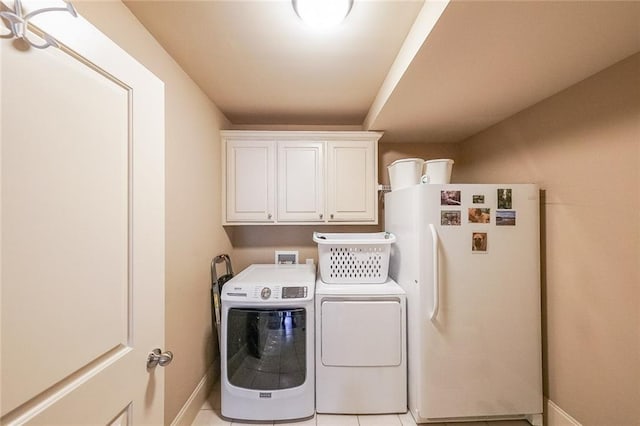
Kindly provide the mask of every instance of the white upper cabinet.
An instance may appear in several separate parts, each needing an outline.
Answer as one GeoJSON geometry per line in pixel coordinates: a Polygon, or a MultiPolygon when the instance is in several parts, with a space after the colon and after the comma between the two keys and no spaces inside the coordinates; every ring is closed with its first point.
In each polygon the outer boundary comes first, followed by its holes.
{"type": "Polygon", "coordinates": [[[327,202],[330,222],[348,222],[352,221],[377,223],[377,160],[376,144],[364,144],[359,141],[328,141],[327,179],[327,202]]]}
{"type": "Polygon", "coordinates": [[[228,225],[259,224],[378,224],[377,202],[377,143],[382,134],[377,132],[243,131],[222,131],[223,169],[223,224],[228,225]]]}
{"type": "Polygon", "coordinates": [[[316,222],[324,220],[324,142],[292,141],[278,141],[278,157],[277,161],[278,171],[278,192],[277,203],[278,207],[277,220],[284,222],[312,221],[316,222]]]}
{"type": "Polygon", "coordinates": [[[274,145],[271,141],[244,139],[226,141],[226,173],[223,177],[223,182],[226,178],[226,206],[225,217],[228,222],[240,222],[270,223],[275,221],[275,166],[276,150],[274,145]]]}

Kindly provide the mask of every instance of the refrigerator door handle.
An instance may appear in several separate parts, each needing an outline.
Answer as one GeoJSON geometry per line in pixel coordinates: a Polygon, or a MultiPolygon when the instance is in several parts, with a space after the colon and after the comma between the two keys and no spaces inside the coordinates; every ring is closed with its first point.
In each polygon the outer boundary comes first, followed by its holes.
{"type": "Polygon", "coordinates": [[[432,257],[433,263],[433,296],[434,300],[433,305],[433,309],[430,315],[430,320],[434,320],[437,316],[439,309],[439,255],[438,251],[439,245],[439,237],[436,229],[433,224],[428,224],[432,235],[432,247],[433,253],[432,257]]]}

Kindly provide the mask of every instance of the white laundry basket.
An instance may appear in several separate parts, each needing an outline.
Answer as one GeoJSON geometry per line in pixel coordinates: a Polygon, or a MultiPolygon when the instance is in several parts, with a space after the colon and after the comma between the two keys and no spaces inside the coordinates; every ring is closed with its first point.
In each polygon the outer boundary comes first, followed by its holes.
{"type": "Polygon", "coordinates": [[[433,160],[429,160],[425,161],[425,175],[422,176],[421,181],[422,183],[439,184],[449,184],[451,176],[454,160],[448,159],[437,159],[433,160]]]}
{"type": "Polygon", "coordinates": [[[407,158],[396,160],[387,167],[389,175],[390,184],[392,192],[393,191],[421,183],[420,182],[424,164],[424,160],[419,158],[407,158]]]}
{"type": "Polygon", "coordinates": [[[322,233],[314,232],[312,240],[318,244],[318,262],[322,281],[331,284],[359,284],[384,283],[388,277],[389,258],[391,244],[395,242],[396,238],[392,233],[385,232],[375,233],[322,233]]]}

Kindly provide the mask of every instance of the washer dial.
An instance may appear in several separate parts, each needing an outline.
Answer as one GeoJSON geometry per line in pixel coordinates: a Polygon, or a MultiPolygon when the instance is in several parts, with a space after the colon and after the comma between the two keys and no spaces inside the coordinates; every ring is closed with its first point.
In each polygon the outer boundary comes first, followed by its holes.
{"type": "Polygon", "coordinates": [[[266,300],[270,298],[271,294],[272,293],[270,288],[268,287],[263,287],[261,291],[261,298],[264,300],[266,300]]]}

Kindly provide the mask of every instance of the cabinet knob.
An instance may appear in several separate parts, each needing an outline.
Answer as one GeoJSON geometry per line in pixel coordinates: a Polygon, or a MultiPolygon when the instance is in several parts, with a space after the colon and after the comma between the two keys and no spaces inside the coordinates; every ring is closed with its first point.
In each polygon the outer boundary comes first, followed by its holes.
{"type": "Polygon", "coordinates": [[[319,218],[322,219],[323,219],[323,214],[319,214],[319,218]]]}
{"type": "Polygon", "coordinates": [[[330,218],[333,219],[334,219],[334,214],[332,214],[334,213],[330,214],[330,218]]]}
{"type": "Polygon", "coordinates": [[[270,213],[268,213],[268,219],[271,219],[272,218],[272,214],[270,213]]]}

